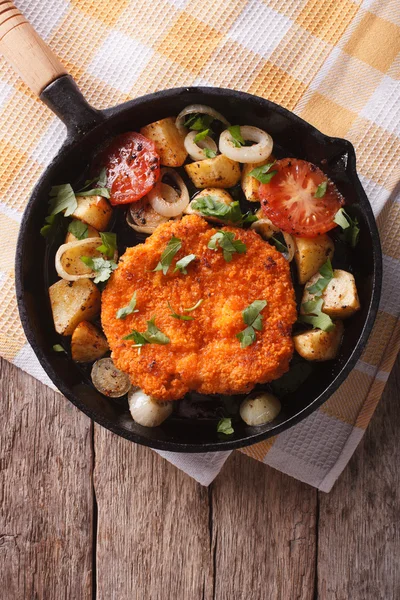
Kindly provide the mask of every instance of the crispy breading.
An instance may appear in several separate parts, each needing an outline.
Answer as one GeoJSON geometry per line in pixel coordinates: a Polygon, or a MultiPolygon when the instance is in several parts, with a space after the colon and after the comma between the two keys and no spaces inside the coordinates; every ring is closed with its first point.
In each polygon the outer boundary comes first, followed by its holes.
{"type": "Polygon", "coordinates": [[[232,261],[226,262],[220,249],[215,251],[208,248],[208,242],[217,229],[210,227],[204,219],[192,214],[178,221],[171,221],[158,227],[145,243],[129,248],[121,258],[118,268],[110,278],[102,297],[102,324],[112,352],[112,357],[117,367],[129,374],[133,383],[141,388],[149,395],[161,400],[176,400],[192,389],[204,394],[226,394],[247,393],[258,383],[265,383],[277,378],[287,371],[293,351],[291,328],[296,319],[296,307],[289,266],[281,254],[252,231],[229,227],[223,229],[231,231],[247,245],[246,254],[233,254],[232,261]],[[245,328],[242,311],[255,300],[267,300],[268,304],[263,312],[263,330],[256,333],[257,341],[243,350],[236,335],[245,328]],[[122,339],[134,329],[140,332],[146,331],[148,321],[153,317],[160,330],[170,338],[170,343],[165,345],[147,344],[140,349],[132,348],[133,342],[122,339]],[[153,271],[172,235],[182,240],[182,245],[166,275],[153,271]],[[196,304],[200,298],[204,300],[200,307],[190,313],[195,319],[191,321],[183,321],[173,318],[167,303],[178,313],[196,304]],[[121,319],[116,318],[116,311],[129,303],[136,291],[138,312],[121,319]],[[176,261],[189,254],[195,254],[197,258],[187,268],[188,274],[173,273],[176,261]]]}

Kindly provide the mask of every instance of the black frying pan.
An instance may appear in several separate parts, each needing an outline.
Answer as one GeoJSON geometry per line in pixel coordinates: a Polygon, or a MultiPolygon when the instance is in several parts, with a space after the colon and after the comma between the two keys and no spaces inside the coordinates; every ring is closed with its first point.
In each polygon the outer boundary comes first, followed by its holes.
{"type": "MultiPolygon", "coordinates": [[[[21,320],[27,337],[44,369],[61,392],[76,406],[99,424],[132,441],[160,449],[181,452],[199,452],[234,449],[259,442],[292,426],[309,415],[326,401],[345,379],[355,364],[365,346],[373,325],[379,302],[382,276],[381,251],[377,228],[370,205],[357,175],[354,149],[348,141],[326,136],[290,112],[267,100],[237,91],[217,88],[179,88],[151,94],[103,111],[97,111],[86,102],[74,82],[17,11],[7,1],[9,20],[0,13],[0,48],[40,98],[66,123],[68,133],[66,141],[35,187],[24,214],[18,242],[16,262],[16,289],[21,320]],[[216,431],[217,417],[238,402],[238,398],[221,399],[193,396],[178,412],[159,427],[152,429],[144,428],[133,422],[129,414],[126,401],[120,402],[102,396],[91,384],[87,373],[67,356],[54,353],[51,346],[58,341],[53,326],[47,289],[56,279],[54,268],[55,247],[47,247],[39,234],[47,212],[48,195],[51,186],[66,182],[78,184],[96,149],[110,137],[123,131],[139,129],[142,125],[177,113],[191,103],[204,103],[223,113],[231,122],[258,126],[271,134],[275,143],[274,152],[278,157],[295,156],[319,165],[335,183],[345,198],[351,215],[358,218],[361,228],[360,240],[354,251],[337,243],[334,266],[352,271],[355,275],[362,308],[356,315],[346,322],[346,331],[339,355],[335,360],[317,365],[311,375],[294,391],[281,389],[282,412],[275,421],[267,425],[250,428],[238,419],[232,436],[226,437],[216,431]],[[28,67],[26,50],[29,46],[31,59],[28,67]]],[[[131,232],[131,245],[138,241],[131,232]]]]}

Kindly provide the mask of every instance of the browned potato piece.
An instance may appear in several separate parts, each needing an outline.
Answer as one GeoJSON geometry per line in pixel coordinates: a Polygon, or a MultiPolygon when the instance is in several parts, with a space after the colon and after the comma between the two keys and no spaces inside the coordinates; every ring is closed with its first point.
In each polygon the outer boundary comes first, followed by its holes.
{"type": "Polygon", "coordinates": [[[191,163],[184,166],[185,170],[195,186],[201,189],[210,187],[221,188],[228,188],[237,184],[240,179],[241,173],[239,163],[232,160],[221,154],[216,157],[191,163]]]}
{"type": "Polygon", "coordinates": [[[73,360],[77,362],[90,362],[99,359],[108,351],[109,347],[105,337],[98,328],[88,321],[81,321],[72,333],[71,344],[71,352],[73,360]]]}
{"type": "MultiPolygon", "coordinates": [[[[324,302],[322,309],[323,312],[333,318],[348,318],[360,309],[360,304],[354,277],[351,273],[342,270],[334,269],[334,278],[331,280],[322,294],[324,302]]],[[[302,305],[306,302],[314,299],[314,295],[306,289],[311,286],[322,276],[318,273],[309,280],[305,287],[302,301],[302,305]]],[[[300,313],[304,314],[303,306],[300,313]]]]}
{"type": "Polygon", "coordinates": [[[112,215],[112,209],[107,199],[101,196],[77,196],[76,200],[78,205],[76,209],[71,216],[84,222],[99,231],[104,231],[106,230],[112,215]]]}
{"type": "Polygon", "coordinates": [[[260,182],[249,174],[254,168],[259,167],[275,161],[271,155],[269,158],[261,162],[255,163],[248,163],[244,164],[241,177],[241,186],[244,194],[246,198],[249,202],[260,202],[258,194],[258,190],[260,185],[260,182]]]}
{"type": "Polygon", "coordinates": [[[184,144],[184,137],[175,126],[175,118],[169,117],[144,126],[140,131],[141,134],[155,143],[156,148],[161,160],[161,165],[172,167],[177,167],[182,166],[186,159],[187,153],[184,144]]]}
{"type": "Polygon", "coordinates": [[[293,338],[295,350],[305,359],[311,361],[323,361],[335,359],[342,339],[344,329],[342,320],[336,320],[333,331],[326,332],[319,329],[313,329],[297,335],[293,338]]]}
{"type": "Polygon", "coordinates": [[[61,280],[50,286],[49,291],[50,300],[55,328],[56,332],[62,335],[70,335],[81,321],[93,319],[100,311],[101,295],[99,290],[93,282],[89,279],[84,278],[76,281],[72,281],[61,280]]]}
{"type": "MultiPolygon", "coordinates": [[[[88,229],[88,233],[87,238],[99,237],[99,233],[96,229],[89,225],[87,225],[88,229]]],[[[69,243],[74,241],[78,241],[78,238],[71,233],[72,232],[67,232],[64,243],[69,243]]]]}
{"type": "Polygon", "coordinates": [[[296,243],[295,256],[294,256],[297,268],[299,281],[300,285],[306,283],[312,276],[316,274],[322,265],[326,262],[328,258],[332,259],[334,252],[334,243],[328,235],[323,234],[315,238],[311,238],[293,237],[296,243]]]}

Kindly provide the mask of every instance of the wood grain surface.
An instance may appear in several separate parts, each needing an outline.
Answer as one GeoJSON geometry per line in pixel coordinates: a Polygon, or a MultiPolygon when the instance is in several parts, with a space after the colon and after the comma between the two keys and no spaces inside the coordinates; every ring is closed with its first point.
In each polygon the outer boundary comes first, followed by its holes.
{"type": "Polygon", "coordinates": [[[329,495],[321,493],[239,453],[232,454],[219,478],[206,490],[150,450],[132,444],[95,425],[60,396],[5,362],[0,362],[0,386],[3,411],[0,437],[1,477],[0,538],[0,598],[7,600],[309,600],[398,600],[400,596],[400,477],[399,473],[400,451],[400,364],[399,360],[368,430],[349,465],[329,495]]]}

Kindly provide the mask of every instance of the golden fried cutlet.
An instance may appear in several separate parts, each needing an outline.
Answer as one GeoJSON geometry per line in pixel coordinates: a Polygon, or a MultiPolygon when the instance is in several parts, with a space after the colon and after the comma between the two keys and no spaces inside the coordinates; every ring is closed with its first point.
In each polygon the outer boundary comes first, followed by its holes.
{"type": "Polygon", "coordinates": [[[293,352],[291,328],[296,319],[295,299],[288,263],[279,252],[252,231],[229,227],[223,229],[234,233],[248,247],[245,254],[233,254],[231,262],[226,262],[220,248],[216,251],[207,248],[210,238],[219,230],[209,226],[206,221],[194,214],[162,225],[142,244],[129,248],[121,258],[117,269],[110,278],[102,297],[102,324],[110,346],[113,360],[117,367],[129,375],[133,383],[155,398],[162,400],[176,400],[192,389],[204,394],[226,394],[247,393],[258,383],[264,383],[276,379],[286,372],[293,352]],[[268,304],[262,311],[263,321],[262,331],[256,332],[256,342],[243,349],[236,335],[245,329],[242,311],[255,300],[266,300],[268,304]],[[132,347],[135,342],[122,339],[134,329],[140,332],[146,331],[148,322],[153,316],[158,329],[171,338],[167,345],[147,344],[140,349],[132,347]],[[167,274],[153,271],[172,236],[181,239],[182,247],[174,258],[167,274]],[[121,320],[116,318],[117,310],[127,305],[136,291],[138,311],[121,320]],[[173,273],[176,261],[189,254],[195,254],[197,258],[187,266],[187,274],[173,273]],[[190,314],[195,320],[184,321],[173,318],[168,303],[178,314],[190,314]],[[192,313],[183,313],[184,309],[194,306],[201,298],[204,302],[192,313]]]}

